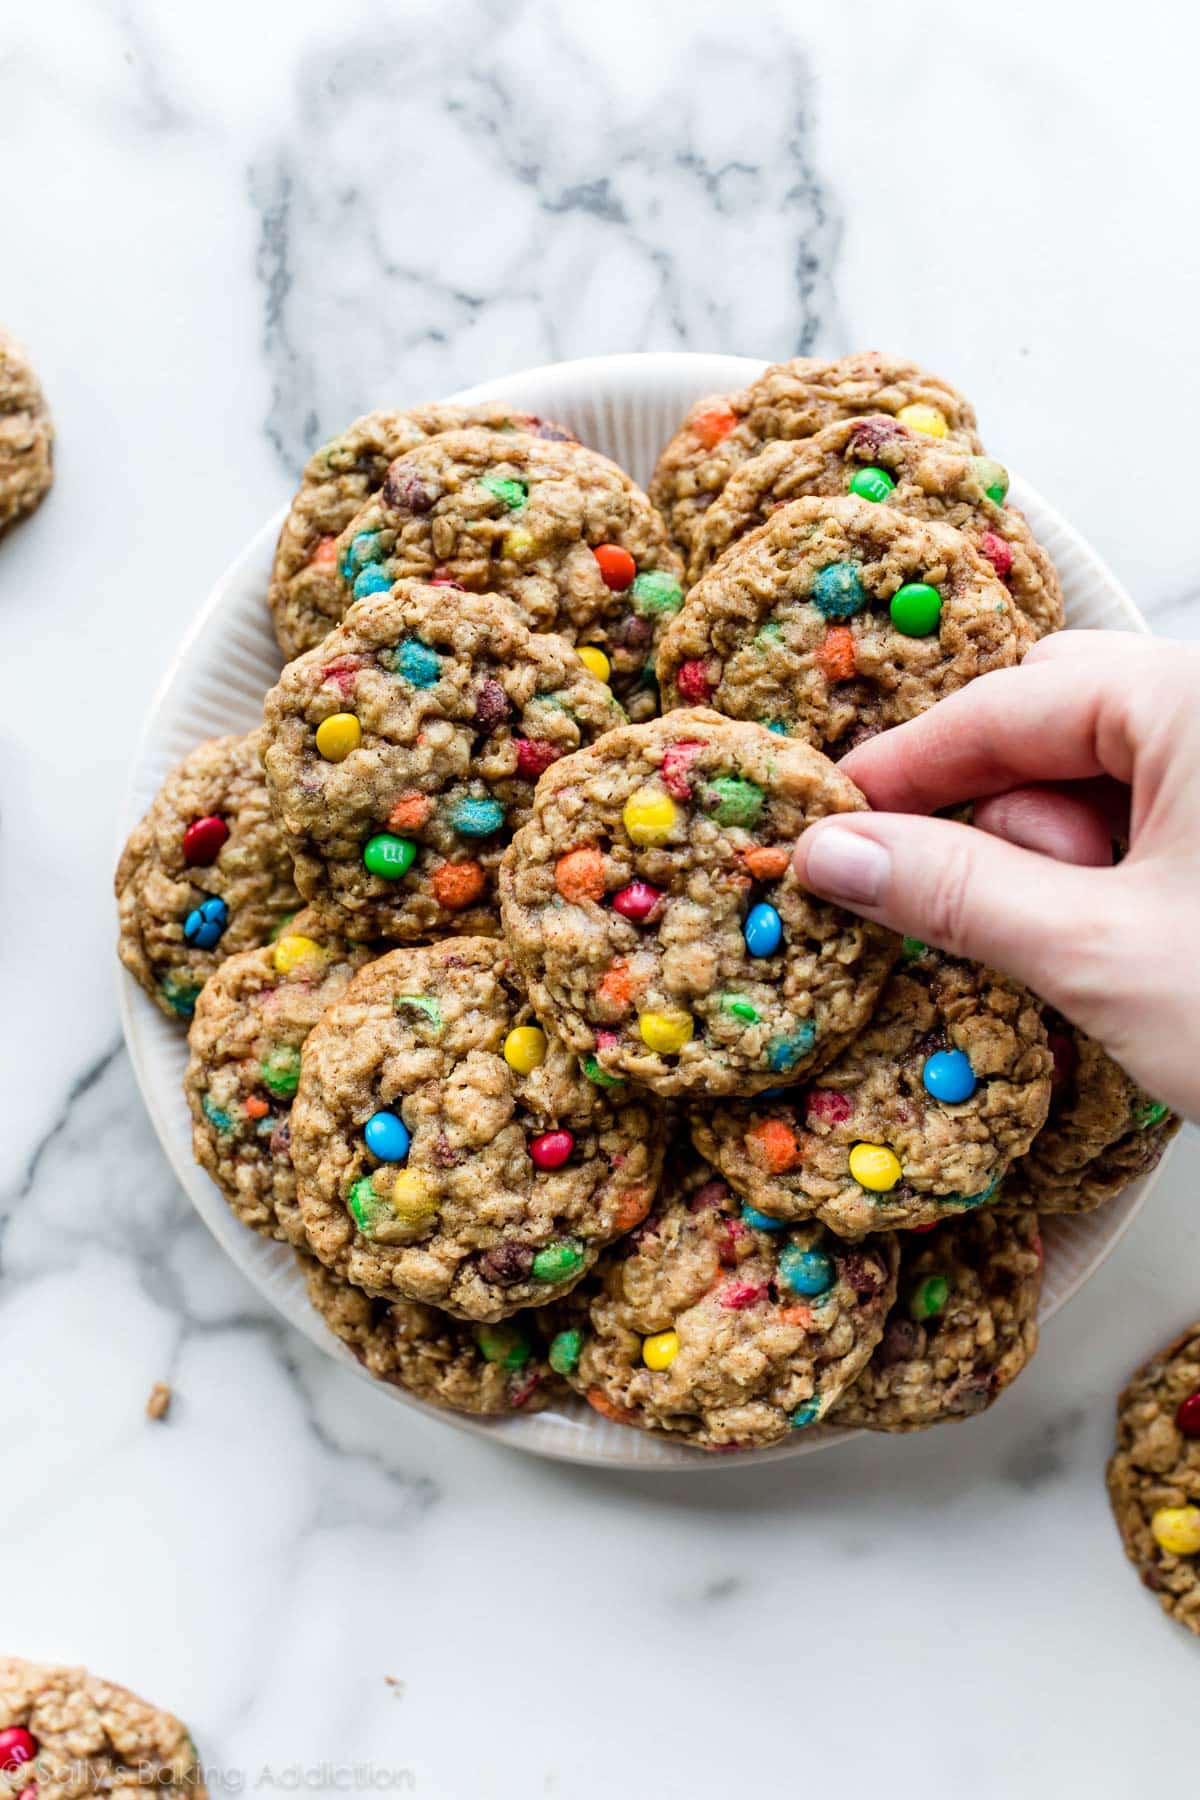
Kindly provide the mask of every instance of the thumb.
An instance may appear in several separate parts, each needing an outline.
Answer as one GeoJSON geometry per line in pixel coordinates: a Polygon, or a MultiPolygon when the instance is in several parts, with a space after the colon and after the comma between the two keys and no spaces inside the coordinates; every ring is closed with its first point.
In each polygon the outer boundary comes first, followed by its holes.
{"type": "Polygon", "coordinates": [[[866,813],[836,816],[816,823],[800,837],[792,858],[796,877],[804,887],[853,911],[955,955],[991,965],[1016,978],[1089,1031],[1104,1005],[1113,962],[1108,948],[1120,939],[1116,915],[1121,905],[1120,872],[1057,862],[965,824],[909,814],[866,813]]]}

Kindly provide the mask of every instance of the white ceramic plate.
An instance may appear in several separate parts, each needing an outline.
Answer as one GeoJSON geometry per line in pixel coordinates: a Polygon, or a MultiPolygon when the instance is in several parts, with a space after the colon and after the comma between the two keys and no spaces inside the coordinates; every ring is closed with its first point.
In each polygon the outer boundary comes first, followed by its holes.
{"type": "MultiPolygon", "coordinates": [[[[126,801],[124,830],[140,817],[169,768],[206,737],[250,729],[259,722],[263,695],[276,678],[281,663],[264,599],[282,511],[263,526],[216,585],[187,635],[151,704],[126,801]]],[[[661,448],[696,398],[745,386],[765,365],[751,359],[693,354],[652,354],[603,357],[551,365],[497,379],[454,397],[461,401],[499,400],[558,419],[646,483],[661,448]]],[[[310,1307],[291,1253],[237,1223],[211,1179],[191,1160],[189,1112],[180,1088],[186,1061],[186,1039],[122,971],[120,1001],[125,1036],[142,1093],[163,1146],[200,1215],[240,1268],[290,1322],[331,1355],[363,1373],[310,1307]]],[[[536,1454],[583,1463],[635,1468],[713,1467],[713,1457],[604,1420],[581,1403],[511,1420],[484,1422],[442,1412],[384,1385],[398,1405],[420,1408],[443,1421],[536,1454]]],[[[1059,567],[1069,626],[1146,631],[1144,622],[1120,584],[1083,539],[1036,494],[1014,477],[1011,495],[1059,567]]],[[[1040,1317],[1045,1321],[1079,1290],[1121,1238],[1156,1177],[1145,1177],[1097,1213],[1047,1221],[1045,1278],[1040,1317]]],[[[720,1459],[761,1461],[814,1453],[853,1434],[823,1426],[769,1450],[720,1459]]]]}

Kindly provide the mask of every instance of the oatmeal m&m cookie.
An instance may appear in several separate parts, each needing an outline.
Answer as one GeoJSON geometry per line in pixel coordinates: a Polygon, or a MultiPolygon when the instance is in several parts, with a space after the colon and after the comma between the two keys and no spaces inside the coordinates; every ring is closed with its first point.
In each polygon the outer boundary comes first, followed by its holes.
{"type": "Polygon", "coordinates": [[[564,637],[528,632],[512,603],[497,595],[476,595],[404,580],[393,589],[359,602],[322,644],[288,666],[264,703],[264,763],[271,800],[295,863],[296,884],[330,924],[352,937],[398,940],[496,930],[495,874],[503,849],[528,812],[538,774],[625,718],[609,687],[592,673],[564,637]]]}
{"type": "Polygon", "coordinates": [[[661,1204],[627,1242],[613,1247],[582,1294],[573,1298],[574,1320],[551,1346],[550,1359],[603,1416],[684,1438],[703,1448],[766,1446],[822,1420],[868,1361],[896,1293],[897,1245],[888,1233],[850,1247],[813,1222],[787,1228],[738,1204],[728,1186],[700,1161],[691,1158],[668,1179],[661,1204]]]}
{"type": "Polygon", "coordinates": [[[149,1791],[206,1800],[207,1791],[196,1747],[180,1719],[82,1668],[40,1665],[11,1656],[0,1658],[0,1793],[16,1800],[83,1800],[87,1796],[131,1796],[149,1791]]]}
{"type": "Polygon", "coordinates": [[[547,1338],[533,1314],[521,1313],[492,1324],[468,1323],[431,1306],[399,1298],[371,1298],[319,1262],[304,1257],[308,1297],[330,1331],[349,1348],[368,1373],[434,1405],[454,1411],[483,1416],[509,1416],[517,1412],[534,1413],[564,1390],[546,1359],[547,1338]]]}
{"type": "Polygon", "coordinates": [[[624,1089],[587,1078],[562,1044],[538,1027],[505,948],[494,939],[461,938],[422,948],[393,951],[363,969],[306,1040],[291,1121],[291,1147],[305,1232],[319,1260],[370,1295],[424,1300],[465,1318],[492,1321],[563,1295],[586,1273],[604,1245],[639,1222],[654,1201],[661,1165],[661,1134],[648,1108],[624,1089]]]}
{"type": "Polygon", "coordinates": [[[37,509],[53,482],[53,428],[42,390],[23,347],[0,326],[0,534],[37,509]]]}
{"type": "Polygon", "coordinates": [[[279,536],[268,596],[279,645],[288,661],[316,645],[341,618],[347,606],[346,586],[339,577],[334,542],[364,504],[381,488],[390,463],[430,437],[476,424],[498,432],[518,432],[555,441],[574,441],[573,434],[558,424],[493,403],[470,408],[434,403],[403,411],[375,411],[355,420],[347,430],[322,445],[310,459],[279,536]]]}
{"type": "Polygon", "coordinates": [[[691,1130],[697,1147],[750,1204],[784,1220],[816,1216],[840,1234],[851,1238],[880,1228],[920,1226],[994,1200],[1009,1165],[1026,1151],[1046,1116],[1050,1098],[1052,1062],[1038,1002],[1017,983],[993,970],[948,958],[907,939],[903,961],[892,973],[869,1023],[805,1091],[694,1109],[691,1130]]]}
{"type": "Polygon", "coordinates": [[[123,849],[114,879],[120,922],[119,955],[126,968],[168,1016],[190,1019],[203,983],[228,955],[264,944],[301,905],[283,835],[272,816],[261,765],[262,738],[256,731],[244,737],[227,737],[204,742],[171,772],[123,849]]]}
{"type": "Polygon", "coordinates": [[[852,497],[801,499],[780,508],[762,525],[732,545],[694,588],[664,634],[657,659],[663,708],[704,703],[733,718],[750,719],[839,756],[864,738],[921,713],[981,674],[1018,663],[1034,635],[992,567],[961,532],[938,522],[910,517],[888,506],[852,497]]]}
{"type": "Polygon", "coordinates": [[[957,389],[908,360],[878,352],[863,352],[832,361],[803,357],[770,366],[750,387],[734,395],[709,397],[695,404],[661,456],[648,491],[686,557],[696,548],[708,509],[736,468],[775,439],[805,439],[837,420],[864,414],[887,414],[936,441],[943,441],[972,452],[980,451],[973,409],[957,389]]]}
{"type": "Polygon", "coordinates": [[[1158,1595],[1163,1611],[1200,1635],[1200,1324],[1192,1324],[1138,1371],[1119,1397],[1117,1409],[1117,1445],[1107,1469],[1108,1493],[1126,1552],[1146,1587],[1158,1595]]]}
{"type": "Polygon", "coordinates": [[[301,1049],[310,1031],[374,952],[346,944],[325,930],[317,916],[307,911],[292,919],[272,944],[228,957],[202,987],[189,1031],[190,1059],[183,1083],[193,1117],[193,1147],[196,1160],[220,1187],[236,1216],[258,1232],[305,1246],[290,1152],[290,1110],[299,1081],[301,1049]]]}
{"type": "Polygon", "coordinates": [[[809,895],[791,871],[790,851],[799,833],[817,818],[866,806],[858,790],[818,753],[763,728],[696,709],[608,733],[600,742],[551,767],[539,782],[530,821],[515,837],[501,869],[502,924],[538,1012],[602,1078],[634,1078],[663,1095],[753,1093],[800,1078],[831,1059],[867,1021],[900,943],[884,930],[809,895]]]}
{"type": "Polygon", "coordinates": [[[558,632],[577,645],[635,717],[658,710],[653,661],[661,628],[683,601],[682,568],[657,512],[631,478],[603,455],[574,443],[553,443],[527,436],[476,429],[442,435],[418,446],[391,464],[380,492],[347,526],[336,544],[337,569],[349,600],[381,591],[400,578],[416,578],[510,597],[531,630],[558,632]]]}
{"type": "Polygon", "coordinates": [[[1022,513],[1005,504],[1009,483],[1008,471],[993,458],[967,453],[881,414],[863,418],[842,420],[803,440],[776,439],[738,467],[707,511],[688,564],[689,582],[695,584],[729,545],[763,523],[781,506],[801,498],[850,496],[889,507],[913,517],[934,520],[962,530],[1008,588],[1017,607],[1040,636],[1063,628],[1063,595],[1052,561],[1037,541],[1022,513]]]}
{"type": "Polygon", "coordinates": [[[930,1233],[899,1234],[900,1266],[897,1298],[866,1368],[836,1406],[832,1423],[884,1431],[908,1431],[975,1415],[988,1407],[1025,1367],[1037,1348],[1037,1312],[1044,1259],[1035,1215],[989,1212],[940,1223],[930,1233]]]}
{"type": "Polygon", "coordinates": [[[1005,1186],[1005,1202],[1028,1205],[1043,1213],[1089,1212],[1118,1194],[1133,1181],[1153,1170],[1182,1121],[1163,1104],[1138,1086],[1096,1041],[1051,1012],[1045,1018],[1053,1063],[1053,1083],[1048,1117],[1026,1154],[1017,1161],[1005,1186]]]}

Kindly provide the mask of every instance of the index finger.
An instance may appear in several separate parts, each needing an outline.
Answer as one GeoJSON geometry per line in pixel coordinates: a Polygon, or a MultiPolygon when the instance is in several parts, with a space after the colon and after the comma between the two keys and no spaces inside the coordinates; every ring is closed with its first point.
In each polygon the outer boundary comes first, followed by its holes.
{"type": "Polygon", "coordinates": [[[1073,661],[1066,653],[1030,658],[1020,667],[986,674],[914,719],[866,741],[841,760],[840,768],[860,787],[875,810],[921,813],[1033,783],[1079,780],[1107,775],[1125,783],[1131,780],[1134,744],[1128,709],[1131,690],[1144,684],[1129,682],[1129,658],[1144,649],[1144,640],[1124,636],[1120,646],[1095,644],[1073,661]]]}

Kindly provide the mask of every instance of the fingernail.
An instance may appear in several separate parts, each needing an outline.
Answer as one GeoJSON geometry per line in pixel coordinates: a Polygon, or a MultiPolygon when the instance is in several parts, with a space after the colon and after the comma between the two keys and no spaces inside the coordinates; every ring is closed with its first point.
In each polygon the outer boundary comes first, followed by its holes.
{"type": "Polygon", "coordinates": [[[887,850],[874,840],[838,826],[827,826],[813,833],[805,852],[803,882],[827,898],[855,905],[876,906],[884,900],[890,871],[890,856],[887,850]]]}

